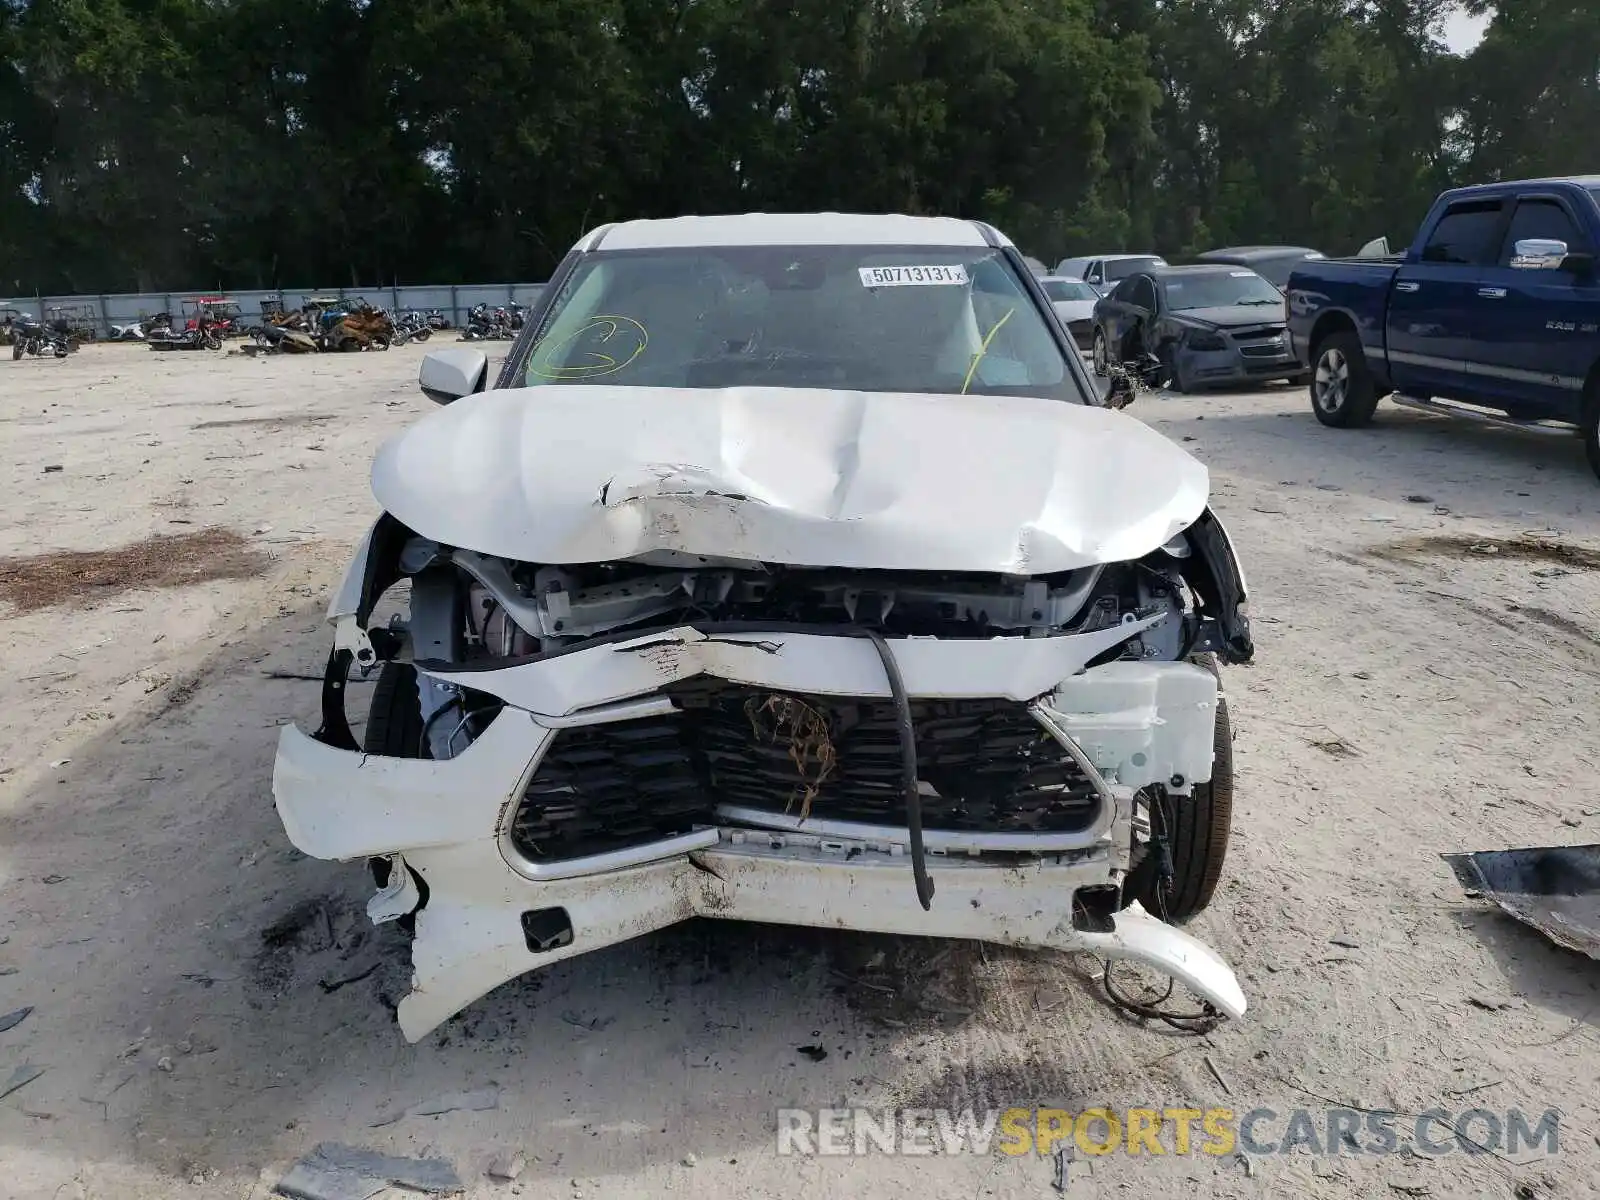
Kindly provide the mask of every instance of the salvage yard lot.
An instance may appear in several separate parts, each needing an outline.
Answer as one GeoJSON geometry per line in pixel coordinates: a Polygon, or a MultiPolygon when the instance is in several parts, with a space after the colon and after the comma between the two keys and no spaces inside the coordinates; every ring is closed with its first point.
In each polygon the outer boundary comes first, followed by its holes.
{"type": "Polygon", "coordinates": [[[1600,840],[1600,495],[1576,440],[1464,427],[1385,407],[1367,432],[1320,428],[1299,388],[1194,397],[1142,396],[1132,410],[1211,466],[1215,504],[1243,555],[1257,627],[1257,663],[1227,672],[1240,783],[1225,883],[1196,930],[1238,967],[1252,1010],[1203,1040],[1122,1019],[1103,1002],[1092,961],[985,947],[718,924],[685,926],[567,962],[503,988],[411,1048],[391,1016],[410,975],[402,935],[366,922],[365,869],[307,860],[288,845],[270,802],[271,757],[281,723],[315,724],[326,595],[372,516],[366,469],[380,440],[431,408],[414,387],[418,360],[439,341],[378,354],[258,359],[92,345],[65,361],[29,360],[0,368],[6,504],[0,523],[0,646],[8,679],[0,715],[0,1013],[34,1009],[0,1037],[0,1091],[24,1063],[45,1071],[0,1102],[0,1193],[25,1198],[265,1197],[286,1166],[323,1140],[452,1160],[472,1195],[509,1193],[482,1173],[496,1154],[525,1153],[521,1196],[1036,1196],[1050,1194],[1051,1163],[1037,1158],[777,1158],[775,1110],[855,1103],[955,1109],[986,1106],[1311,1108],[1562,1110],[1560,1154],[1338,1157],[1077,1156],[1067,1195],[1581,1197],[1600,1180],[1600,968],[1463,896],[1440,853],[1600,840]],[[456,1092],[494,1108],[397,1116],[456,1092]]]}

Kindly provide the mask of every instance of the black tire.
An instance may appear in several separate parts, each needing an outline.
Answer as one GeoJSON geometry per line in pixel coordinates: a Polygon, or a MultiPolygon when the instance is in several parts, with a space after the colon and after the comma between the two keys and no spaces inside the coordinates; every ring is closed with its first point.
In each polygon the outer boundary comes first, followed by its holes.
{"type": "MultiPolygon", "coordinates": [[[[362,741],[364,751],[369,754],[403,758],[420,758],[423,724],[415,667],[410,664],[389,661],[382,666],[370,703],[368,720],[362,741]]],[[[390,864],[388,858],[371,858],[369,866],[375,885],[381,888],[387,886],[390,864]]],[[[397,924],[407,935],[415,931],[415,913],[398,918],[397,924]]]]}
{"type": "Polygon", "coordinates": [[[1109,373],[1109,350],[1103,329],[1097,325],[1094,332],[1091,344],[1091,353],[1093,373],[1099,377],[1106,377],[1109,373]]]}
{"type": "Polygon", "coordinates": [[[420,758],[423,727],[415,667],[411,664],[388,661],[382,666],[372,696],[363,743],[365,753],[400,758],[420,758]]]}
{"type": "Polygon", "coordinates": [[[1137,900],[1147,912],[1173,924],[1183,925],[1206,908],[1211,901],[1222,872],[1231,830],[1234,780],[1231,723],[1225,699],[1219,696],[1214,729],[1214,756],[1211,781],[1193,786],[1191,797],[1170,797],[1165,810],[1173,876],[1166,891],[1157,875],[1153,856],[1147,856],[1131,870],[1126,891],[1130,900],[1137,900]]]}
{"type": "Polygon", "coordinates": [[[20,360],[23,356],[25,345],[23,340],[19,338],[13,341],[12,348],[12,356],[13,360],[20,360]]]}
{"type": "Polygon", "coordinates": [[[1163,345],[1157,353],[1163,364],[1166,377],[1165,386],[1167,390],[1182,394],[1186,394],[1191,391],[1190,381],[1183,375],[1175,343],[1169,342],[1163,345]]]}
{"type": "Polygon", "coordinates": [[[1327,335],[1314,348],[1308,390],[1313,412],[1323,425],[1339,428],[1358,428],[1370,424],[1380,396],[1366,360],[1359,336],[1354,331],[1340,330],[1327,335]]]}

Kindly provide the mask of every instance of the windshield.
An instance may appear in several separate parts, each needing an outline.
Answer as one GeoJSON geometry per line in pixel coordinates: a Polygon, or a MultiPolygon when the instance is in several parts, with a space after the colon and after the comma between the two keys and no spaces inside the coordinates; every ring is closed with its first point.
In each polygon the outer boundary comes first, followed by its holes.
{"type": "Polygon", "coordinates": [[[1112,260],[1105,263],[1104,272],[1106,280],[1120,280],[1134,274],[1146,271],[1153,267],[1164,265],[1163,260],[1155,256],[1145,256],[1133,258],[1112,260]]]}
{"type": "Polygon", "coordinates": [[[1184,310],[1234,306],[1278,306],[1283,304],[1283,295],[1263,278],[1251,271],[1241,270],[1223,274],[1209,274],[1178,278],[1169,278],[1163,282],[1169,309],[1184,310]]]}
{"type": "Polygon", "coordinates": [[[1088,284],[1080,281],[1060,280],[1043,280],[1043,285],[1049,299],[1056,302],[1075,301],[1093,301],[1099,299],[1099,294],[1088,284]]]}
{"type": "Polygon", "coordinates": [[[967,247],[741,246],[604,252],[585,257],[563,285],[520,372],[528,386],[556,383],[592,383],[679,388],[754,386],[904,392],[1037,395],[1083,400],[1050,328],[1000,251],[967,247]]]}

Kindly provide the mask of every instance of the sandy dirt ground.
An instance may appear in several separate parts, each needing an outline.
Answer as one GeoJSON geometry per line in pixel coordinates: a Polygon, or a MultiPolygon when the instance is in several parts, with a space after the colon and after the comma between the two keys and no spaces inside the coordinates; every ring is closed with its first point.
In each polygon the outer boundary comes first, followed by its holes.
{"type": "Polygon", "coordinates": [[[366,468],[380,440],[430,408],[413,386],[421,347],[355,356],[267,359],[100,346],[70,357],[0,365],[0,557],[125,548],[152,536],[232,531],[238,542],[145,553],[132,581],[179,572],[179,587],[119,586],[115,567],[23,577],[6,561],[0,582],[21,605],[0,604],[0,1013],[33,1010],[0,1036],[0,1089],[25,1064],[44,1072],[0,1101],[0,1195],[32,1200],[264,1197],[289,1164],[323,1140],[452,1160],[472,1196],[1052,1196],[1050,1160],[996,1156],[797,1158],[776,1155],[775,1109],[856,1103],[904,1106],[1215,1107],[1328,1108],[1561,1111],[1560,1153],[1098,1157],[1071,1164],[1067,1196],[1564,1197],[1600,1195],[1600,967],[1462,895],[1441,852],[1600,840],[1600,493],[1574,440],[1465,427],[1385,407],[1374,429],[1340,433],[1316,425],[1300,389],[1140,401],[1135,411],[1210,465],[1217,506],[1245,557],[1257,621],[1258,663],[1227,672],[1240,783],[1225,884],[1195,930],[1238,966],[1252,1009],[1201,1039],[1121,1017],[1102,998],[1092,961],[1002,949],[712,923],[685,926],[561,964],[504,987],[414,1047],[401,1039],[391,1013],[410,976],[403,934],[365,921],[365,868],[306,860],[287,843],[270,799],[270,763],[282,723],[315,724],[326,596],[374,511],[366,468]],[[410,1106],[458,1092],[488,1093],[496,1108],[391,1118],[410,1106]],[[514,1185],[485,1178],[490,1159],[519,1151],[528,1165],[514,1185]],[[1528,535],[1590,550],[1590,557],[1518,549],[1528,535]]]}

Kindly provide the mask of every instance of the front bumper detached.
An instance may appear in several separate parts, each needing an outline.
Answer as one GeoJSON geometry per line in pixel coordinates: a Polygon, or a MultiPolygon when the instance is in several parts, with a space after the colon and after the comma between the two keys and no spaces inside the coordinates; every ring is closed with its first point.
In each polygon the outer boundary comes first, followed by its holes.
{"type": "Polygon", "coordinates": [[[925,781],[925,841],[937,899],[924,912],[911,885],[907,832],[888,806],[876,811],[874,706],[888,701],[888,687],[873,647],[864,639],[782,631],[716,635],[687,626],[478,670],[419,664],[434,679],[496,695],[505,705],[471,746],[446,761],[395,758],[336,748],[289,726],[282,733],[273,777],[276,804],[292,843],[325,860],[391,859],[390,885],[368,905],[375,921],[401,916],[427,897],[416,917],[413,990],[398,1006],[402,1032],[413,1042],[493,988],[530,970],[697,916],[1082,950],[1144,963],[1174,977],[1227,1016],[1242,1016],[1246,1002],[1231,969],[1201,942],[1133,906],[1105,920],[1074,920],[1080,892],[1118,886],[1127,868],[1136,791],[1155,782],[1181,794],[1210,779],[1216,680],[1188,663],[1118,661],[1083,670],[1134,628],[1041,638],[891,640],[907,693],[928,722],[925,781]],[[746,716],[766,712],[760,697],[806,697],[813,707],[847,709],[857,733],[837,746],[836,786],[806,815],[775,792],[753,727],[750,760],[717,754],[719,702],[746,716]],[[1032,731],[1005,790],[982,803],[945,794],[985,776],[961,773],[963,749],[980,737],[986,765],[1002,746],[1023,745],[1019,727],[1032,731]],[[677,722],[695,723],[697,754],[679,759],[660,749],[677,722]],[[997,795],[1018,789],[1044,800],[1034,807],[997,795]],[[696,786],[706,758],[725,765],[696,786]]]}

